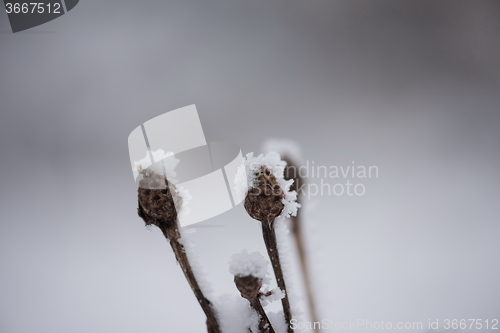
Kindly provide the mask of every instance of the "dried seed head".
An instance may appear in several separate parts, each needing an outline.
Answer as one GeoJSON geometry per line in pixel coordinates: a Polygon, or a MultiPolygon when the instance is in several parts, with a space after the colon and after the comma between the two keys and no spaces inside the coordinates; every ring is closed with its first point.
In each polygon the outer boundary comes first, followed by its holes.
{"type": "Polygon", "coordinates": [[[146,225],[155,225],[164,230],[168,229],[176,225],[177,215],[176,207],[180,207],[182,203],[182,199],[177,193],[174,185],[169,183],[165,177],[146,169],[140,171],[141,178],[138,185],[138,214],[145,221],[146,225]]]}
{"type": "Polygon", "coordinates": [[[284,193],[276,178],[266,166],[261,166],[254,174],[256,181],[256,185],[249,190],[245,199],[244,206],[248,214],[253,218],[262,222],[272,222],[282,211],[284,207],[282,201],[285,197],[284,193]]]}
{"type": "Polygon", "coordinates": [[[254,299],[258,297],[262,286],[262,279],[249,275],[247,276],[235,276],[234,281],[237,288],[240,292],[242,297],[249,300],[254,299]]]}

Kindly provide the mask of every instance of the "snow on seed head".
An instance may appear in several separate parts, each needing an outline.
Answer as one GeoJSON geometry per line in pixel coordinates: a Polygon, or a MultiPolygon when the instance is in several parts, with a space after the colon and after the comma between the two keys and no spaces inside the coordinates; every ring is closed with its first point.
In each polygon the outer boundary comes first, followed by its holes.
{"type": "MultiPolygon", "coordinates": [[[[300,205],[297,202],[297,193],[294,191],[290,191],[290,187],[293,183],[293,180],[284,180],[284,171],[287,163],[280,158],[279,154],[275,152],[270,152],[266,155],[262,155],[256,156],[252,153],[248,153],[245,158],[245,167],[246,177],[242,177],[240,174],[238,179],[247,181],[246,188],[248,188],[245,199],[245,207],[250,216],[262,222],[271,222],[279,216],[285,218],[291,216],[295,216],[300,205]]],[[[240,168],[239,173],[244,172],[240,168]]],[[[244,186],[239,186],[239,188],[244,188],[244,186]]]]}
{"type": "Polygon", "coordinates": [[[259,252],[248,253],[247,250],[243,250],[243,251],[239,253],[232,256],[229,262],[230,265],[229,270],[232,275],[243,277],[246,276],[253,276],[257,278],[264,279],[267,273],[268,262],[259,252]]]}

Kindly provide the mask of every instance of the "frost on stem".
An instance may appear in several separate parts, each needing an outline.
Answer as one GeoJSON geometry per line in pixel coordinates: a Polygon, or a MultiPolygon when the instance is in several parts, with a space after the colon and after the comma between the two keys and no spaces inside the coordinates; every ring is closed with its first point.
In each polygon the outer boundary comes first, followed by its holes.
{"type": "MultiPolygon", "coordinates": [[[[299,171],[304,164],[302,159],[300,146],[292,140],[288,139],[270,139],[265,142],[263,146],[263,151],[277,151],[287,163],[284,172],[284,178],[294,180],[290,190],[296,190],[298,194],[297,202],[303,204],[304,193],[301,189],[305,186],[306,178],[301,175],[299,171]]],[[[311,319],[314,323],[319,321],[315,304],[312,285],[312,278],[310,270],[306,248],[306,239],[304,231],[304,214],[299,211],[296,216],[291,217],[291,229],[296,248],[305,289],[308,307],[311,319]]]]}
{"type": "MultiPolygon", "coordinates": [[[[289,325],[292,319],[289,299],[282,267],[275,227],[276,221],[280,226],[286,217],[292,216],[296,215],[299,206],[296,200],[298,194],[294,191],[290,191],[290,187],[293,183],[293,180],[285,180],[283,174],[286,162],[281,159],[278,153],[271,152],[266,155],[260,155],[255,157],[252,153],[247,154],[245,161],[245,167],[248,191],[246,194],[244,206],[249,215],[253,218],[261,222],[264,241],[271,262],[278,286],[283,291],[285,295],[281,300],[285,319],[288,327],[287,329],[289,333],[294,332],[289,325]]],[[[243,179],[243,177],[237,175],[237,179],[243,179]]]]}
{"type": "Polygon", "coordinates": [[[177,260],[190,286],[206,316],[207,331],[210,333],[220,333],[220,329],[217,317],[211,303],[206,297],[196,277],[186,251],[185,242],[181,237],[177,221],[177,209],[182,206],[183,199],[178,193],[174,185],[168,182],[166,178],[158,173],[150,169],[143,169],[140,166],[138,170],[140,174],[138,192],[138,214],[144,221],[148,225],[156,225],[168,239],[177,260]]]}

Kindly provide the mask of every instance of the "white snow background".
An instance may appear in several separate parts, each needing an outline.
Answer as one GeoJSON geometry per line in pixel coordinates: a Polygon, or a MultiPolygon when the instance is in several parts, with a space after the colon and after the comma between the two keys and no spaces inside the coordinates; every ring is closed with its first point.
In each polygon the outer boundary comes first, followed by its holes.
{"type": "MultiPolygon", "coordinates": [[[[268,138],[291,138],[300,144],[303,159],[327,166],[377,165],[380,178],[367,180],[365,196],[316,196],[305,203],[306,233],[320,318],[340,322],[359,319],[396,322],[472,318],[500,318],[499,215],[500,111],[500,3],[496,1],[284,1],[103,1],[85,0],[64,16],[25,32],[11,34],[5,12],[0,13],[0,333],[125,333],[204,332],[204,316],[159,229],[145,227],[138,216],[136,190],[128,157],[127,136],[136,126],[166,111],[196,103],[207,140],[238,143],[243,152],[265,153],[260,147],[268,138]]],[[[199,224],[190,236],[215,295],[238,296],[228,264],[231,255],[244,250],[265,254],[259,223],[248,217],[241,205],[229,212],[199,224]]],[[[279,300],[269,305],[271,311],[279,310],[279,300]]]]}

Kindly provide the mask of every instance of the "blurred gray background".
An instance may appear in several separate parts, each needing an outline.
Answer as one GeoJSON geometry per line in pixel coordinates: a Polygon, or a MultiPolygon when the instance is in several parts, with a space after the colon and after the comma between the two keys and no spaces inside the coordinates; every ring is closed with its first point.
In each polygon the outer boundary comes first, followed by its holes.
{"type": "MultiPolygon", "coordinates": [[[[500,319],[499,164],[500,142],[500,1],[279,1],[81,1],[69,14],[25,32],[11,34],[6,13],[0,13],[0,185],[0,333],[203,332],[203,315],[174,259],[172,251],[157,229],[147,229],[136,213],[136,191],[128,157],[127,136],[137,125],[162,113],[196,103],[208,141],[229,141],[241,145],[243,152],[260,152],[263,141],[273,137],[292,138],[302,146],[303,158],[321,165],[378,165],[380,178],[367,181],[365,196],[318,196],[305,203],[308,244],[320,318],[339,322],[358,318],[374,321],[420,321],[469,318],[500,319]]],[[[236,293],[226,264],[231,254],[244,249],[264,251],[257,222],[249,218],[241,207],[202,223],[193,236],[216,294],[236,293]]]]}

